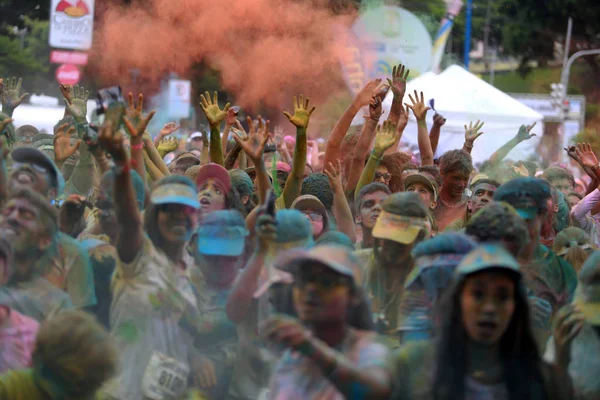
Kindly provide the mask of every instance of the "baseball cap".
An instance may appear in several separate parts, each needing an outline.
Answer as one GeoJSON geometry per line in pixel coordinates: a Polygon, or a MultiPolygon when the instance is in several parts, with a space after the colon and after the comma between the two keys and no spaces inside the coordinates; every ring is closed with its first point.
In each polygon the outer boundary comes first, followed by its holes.
{"type": "Polygon", "coordinates": [[[152,203],[157,205],[164,204],[179,204],[188,206],[197,209],[201,208],[197,198],[197,193],[195,189],[188,185],[181,183],[169,183],[158,186],[152,191],[150,199],[152,203]]]}
{"type": "Polygon", "coordinates": [[[404,178],[404,185],[406,189],[412,184],[417,182],[421,183],[426,186],[431,190],[434,195],[434,200],[437,200],[438,192],[439,191],[437,183],[431,178],[427,175],[423,173],[412,173],[404,178]]]}
{"type": "Polygon", "coordinates": [[[189,138],[190,142],[193,139],[198,138],[202,138],[203,136],[201,132],[197,131],[197,132],[192,133],[189,138]]]}
{"type": "Polygon", "coordinates": [[[311,209],[316,211],[322,214],[324,218],[327,218],[327,212],[323,204],[316,196],[310,195],[301,195],[295,199],[291,206],[292,209],[300,210],[311,209]]]}
{"type": "Polygon", "coordinates": [[[205,216],[202,221],[202,225],[197,229],[197,243],[199,252],[204,255],[239,256],[243,253],[245,246],[245,240],[248,232],[244,218],[238,210],[219,210],[205,216]]]}
{"type": "Polygon", "coordinates": [[[291,172],[291,166],[288,164],[282,161],[278,161],[276,164],[276,170],[279,171],[287,172],[287,173],[291,172]]]}
{"type": "Polygon", "coordinates": [[[520,275],[520,266],[516,259],[507,251],[503,245],[495,243],[487,243],[481,245],[466,255],[458,266],[455,273],[457,275],[468,275],[488,269],[502,269],[514,272],[520,275]]]}
{"type": "Polygon", "coordinates": [[[596,251],[589,256],[579,273],[579,283],[575,293],[573,302],[576,306],[583,314],[587,322],[596,326],[600,326],[600,252],[596,251]]]}
{"type": "Polygon", "coordinates": [[[53,180],[52,184],[57,190],[57,195],[61,196],[64,190],[65,182],[61,172],[53,161],[41,151],[33,147],[19,147],[12,150],[11,154],[13,161],[19,163],[31,163],[43,167],[48,170],[53,180]]]}
{"type": "Polygon", "coordinates": [[[231,188],[231,180],[230,176],[228,172],[225,168],[218,164],[214,163],[210,163],[203,166],[199,169],[196,183],[198,187],[207,180],[212,178],[216,180],[222,187],[225,192],[229,192],[231,188]]]}
{"type": "Polygon", "coordinates": [[[419,233],[423,230],[429,231],[431,228],[428,218],[411,217],[393,214],[384,210],[383,209],[376,222],[372,232],[373,237],[380,239],[385,239],[404,244],[409,244],[415,241],[419,233]]]}
{"type": "Polygon", "coordinates": [[[362,285],[362,275],[358,260],[353,254],[352,251],[343,246],[335,245],[322,245],[307,249],[298,249],[290,250],[284,253],[275,261],[274,266],[293,275],[297,274],[301,268],[307,268],[310,261],[321,263],[333,271],[341,275],[351,278],[355,285],[362,285]]]}

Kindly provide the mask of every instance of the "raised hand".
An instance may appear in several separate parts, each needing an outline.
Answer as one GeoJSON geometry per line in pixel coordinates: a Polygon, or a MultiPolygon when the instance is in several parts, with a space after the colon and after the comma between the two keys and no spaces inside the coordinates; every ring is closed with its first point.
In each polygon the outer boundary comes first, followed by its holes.
{"type": "Polygon", "coordinates": [[[334,193],[338,193],[343,192],[343,170],[341,160],[337,160],[337,165],[335,166],[331,162],[324,168],[324,172],[327,176],[334,193]]]}
{"type": "Polygon", "coordinates": [[[123,163],[128,161],[128,151],[124,144],[125,136],[114,128],[111,121],[107,121],[100,127],[99,131],[98,142],[101,147],[112,156],[113,160],[117,163],[123,163]]]}
{"type": "Polygon", "coordinates": [[[226,117],[225,118],[226,124],[230,126],[234,126],[236,125],[238,112],[235,107],[230,107],[227,111],[226,117]]]}
{"type": "Polygon", "coordinates": [[[83,86],[76,85],[71,89],[67,89],[67,87],[61,85],[60,89],[63,95],[68,94],[68,97],[64,95],[64,100],[68,111],[73,117],[77,123],[85,123],[87,114],[87,103],[89,96],[89,91],[85,90],[83,86]]]}
{"type": "Polygon", "coordinates": [[[373,97],[376,93],[376,91],[380,84],[382,79],[374,79],[366,84],[364,88],[359,92],[355,98],[355,102],[359,107],[363,107],[371,104],[373,97]]]}
{"type": "Polygon", "coordinates": [[[200,96],[201,98],[200,105],[205,114],[208,121],[211,126],[215,126],[220,124],[225,118],[230,107],[230,103],[226,103],[225,107],[221,110],[218,104],[218,94],[215,90],[212,100],[208,91],[206,91],[205,94],[200,96]]]}
{"type": "Polygon", "coordinates": [[[152,119],[156,111],[152,111],[145,117],[143,117],[143,103],[144,99],[143,94],[140,93],[138,97],[138,104],[136,108],[133,101],[133,95],[130,91],[129,96],[129,106],[126,110],[126,115],[123,121],[129,132],[131,139],[131,145],[137,145],[143,142],[144,133],[151,119],[152,119]]]}
{"type": "Polygon", "coordinates": [[[71,144],[71,137],[76,133],[76,129],[71,125],[69,128],[69,124],[65,123],[58,127],[57,131],[53,137],[54,149],[54,155],[56,163],[60,165],[63,163],[78,150],[81,144],[82,140],[80,139],[75,142],[75,144],[71,144]]]}
{"type": "Polygon", "coordinates": [[[563,149],[567,152],[567,154],[568,156],[579,164],[582,165],[582,162],[576,152],[577,148],[575,146],[571,146],[563,149]]]}
{"type": "Polygon", "coordinates": [[[519,142],[523,142],[523,141],[531,139],[531,138],[536,136],[536,134],[530,134],[531,130],[534,128],[537,123],[538,122],[534,122],[533,124],[528,126],[524,125],[521,125],[518,132],[516,137],[519,142]]]}
{"type": "Polygon", "coordinates": [[[306,129],[308,125],[311,116],[315,109],[315,107],[309,108],[310,99],[307,97],[305,101],[303,95],[300,95],[300,99],[299,103],[295,95],[293,98],[294,108],[294,114],[292,115],[288,112],[284,111],[283,113],[288,119],[291,123],[297,127],[306,129]]]}
{"type": "Polygon", "coordinates": [[[128,97],[128,104],[125,109],[125,113],[124,117],[130,121],[133,125],[137,125],[141,121],[143,114],[143,109],[144,97],[142,93],[138,94],[138,102],[137,106],[135,105],[132,92],[129,92],[128,97]]]}
{"type": "Polygon", "coordinates": [[[175,138],[173,137],[169,137],[171,138],[167,138],[163,139],[158,143],[157,150],[160,154],[165,154],[165,155],[177,149],[179,145],[179,141],[175,138]]]}
{"type": "Polygon", "coordinates": [[[430,109],[430,107],[426,106],[424,99],[424,95],[422,91],[420,94],[420,100],[416,89],[414,92],[415,98],[413,99],[412,95],[409,94],[409,98],[412,104],[413,105],[404,104],[413,111],[413,113],[418,121],[424,121],[426,117],[427,113],[430,109]]]}
{"type": "Polygon", "coordinates": [[[175,123],[176,122],[170,122],[165,124],[159,133],[162,139],[163,138],[167,136],[180,129],[180,125],[175,123]]]}
{"type": "Polygon", "coordinates": [[[485,132],[479,132],[482,127],[483,127],[484,123],[478,120],[474,126],[472,120],[470,123],[468,127],[467,126],[467,125],[464,126],[465,130],[465,141],[470,143],[474,142],[477,138],[483,134],[485,132]]]}
{"type": "Polygon", "coordinates": [[[375,138],[374,149],[374,153],[377,153],[379,155],[383,154],[387,149],[394,145],[398,137],[396,127],[392,121],[386,121],[378,127],[377,132],[375,138]]]}
{"type": "Polygon", "coordinates": [[[4,114],[11,114],[25,99],[30,93],[26,93],[20,94],[22,83],[22,78],[17,79],[13,77],[12,80],[8,77],[6,80],[0,79],[0,95],[4,114]]]}
{"type": "Polygon", "coordinates": [[[372,97],[369,108],[370,118],[378,121],[383,112],[382,104],[389,90],[389,86],[382,86],[377,88],[372,97]]]}
{"type": "Polygon", "coordinates": [[[270,121],[264,121],[260,116],[258,119],[258,123],[254,124],[251,117],[247,117],[247,121],[249,126],[249,133],[247,138],[242,138],[237,135],[234,135],[234,139],[254,164],[259,163],[263,155],[265,147],[269,139],[269,129],[270,121]]]}
{"type": "Polygon", "coordinates": [[[401,102],[406,90],[407,79],[410,72],[404,65],[400,64],[398,66],[394,66],[392,72],[392,79],[387,78],[387,81],[394,95],[394,98],[401,102]]]}
{"type": "Polygon", "coordinates": [[[436,112],[434,115],[433,120],[433,127],[436,127],[441,128],[446,122],[446,118],[436,112]]]}
{"type": "Polygon", "coordinates": [[[592,168],[598,167],[599,163],[598,160],[589,143],[578,143],[575,152],[577,156],[581,162],[582,166],[592,168]]]}

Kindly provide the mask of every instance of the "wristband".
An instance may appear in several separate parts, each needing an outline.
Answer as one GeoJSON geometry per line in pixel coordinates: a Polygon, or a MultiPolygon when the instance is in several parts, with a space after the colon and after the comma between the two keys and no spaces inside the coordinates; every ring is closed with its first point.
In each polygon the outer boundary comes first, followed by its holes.
{"type": "Polygon", "coordinates": [[[115,172],[115,175],[121,175],[125,173],[129,173],[131,167],[129,162],[124,162],[116,164],[115,164],[113,168],[115,172]]]}
{"type": "Polygon", "coordinates": [[[130,145],[130,148],[133,149],[141,150],[144,146],[144,143],[142,142],[136,145],[130,145]]]}
{"type": "Polygon", "coordinates": [[[473,143],[470,143],[466,141],[464,143],[464,147],[471,149],[473,148],[473,143]]]}
{"type": "Polygon", "coordinates": [[[378,161],[378,162],[382,162],[383,160],[383,158],[380,158],[376,156],[373,152],[371,152],[369,157],[374,159],[378,161]]]}

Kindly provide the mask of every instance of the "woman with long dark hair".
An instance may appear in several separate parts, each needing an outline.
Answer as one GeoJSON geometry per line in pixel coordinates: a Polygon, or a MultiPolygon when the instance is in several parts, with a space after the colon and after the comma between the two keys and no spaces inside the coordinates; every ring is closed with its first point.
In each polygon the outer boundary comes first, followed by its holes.
{"type": "Polygon", "coordinates": [[[454,284],[448,289],[446,301],[440,302],[448,308],[441,315],[443,323],[437,336],[439,341],[434,345],[429,342],[411,343],[399,350],[393,357],[393,399],[427,399],[446,400],[479,399],[572,399],[572,385],[568,376],[560,366],[550,366],[541,360],[530,326],[529,308],[517,261],[502,246],[495,244],[486,244],[479,247],[466,256],[457,269],[454,284]]]}

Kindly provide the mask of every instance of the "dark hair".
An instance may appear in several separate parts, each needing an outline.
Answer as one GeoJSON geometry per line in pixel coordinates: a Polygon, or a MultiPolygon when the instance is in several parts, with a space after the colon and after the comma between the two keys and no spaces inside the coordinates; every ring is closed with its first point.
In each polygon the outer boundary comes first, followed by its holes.
{"type": "Polygon", "coordinates": [[[493,201],[475,214],[467,223],[465,233],[470,236],[474,237],[479,243],[504,241],[511,244],[509,251],[512,250],[517,253],[512,255],[517,256],[529,240],[528,230],[524,220],[518,216],[515,209],[507,203],[493,201]]]}
{"type": "Polygon", "coordinates": [[[435,181],[438,185],[438,187],[441,187],[443,182],[440,172],[438,167],[434,165],[429,165],[425,166],[420,166],[418,169],[420,173],[424,173],[430,175],[435,181]]]}
{"type": "MultiPolygon", "coordinates": [[[[163,238],[158,225],[158,207],[151,202],[146,208],[144,212],[144,227],[148,236],[156,248],[162,249],[164,244],[164,238],[163,238]]],[[[163,178],[156,182],[153,187],[153,190],[161,186],[168,184],[181,184],[189,186],[197,192],[196,186],[193,181],[186,177],[181,175],[171,175],[163,178]]]]}
{"type": "Polygon", "coordinates": [[[389,195],[391,194],[390,188],[384,184],[377,182],[372,183],[368,184],[361,188],[356,199],[356,213],[359,213],[361,209],[364,202],[363,201],[364,197],[367,195],[379,192],[383,192],[389,195]]]}
{"type": "Polygon", "coordinates": [[[58,231],[58,210],[48,202],[49,201],[36,191],[26,188],[20,188],[9,195],[8,200],[19,199],[24,199],[30,202],[33,206],[39,210],[39,216],[41,224],[44,228],[47,235],[52,239],[58,231]]]}
{"type": "Polygon", "coordinates": [[[451,150],[446,152],[440,157],[439,164],[440,174],[443,176],[453,172],[459,172],[464,175],[470,175],[473,170],[472,158],[471,155],[461,150],[451,150]]]}
{"type": "MultiPolygon", "coordinates": [[[[531,331],[529,309],[525,288],[518,275],[501,270],[513,279],[515,283],[515,308],[512,318],[506,331],[500,340],[498,350],[503,367],[504,374],[503,378],[510,399],[527,399],[538,398],[539,393],[531,393],[536,389],[543,390],[543,377],[541,369],[541,362],[536,342],[531,331]]],[[[467,372],[467,349],[468,335],[463,324],[461,304],[461,296],[467,279],[471,276],[495,270],[491,269],[457,279],[445,294],[445,298],[437,304],[441,305],[438,311],[442,321],[441,329],[437,336],[439,340],[436,348],[433,383],[433,398],[437,400],[465,399],[465,384],[467,372]]]]}
{"type": "Polygon", "coordinates": [[[333,203],[333,191],[329,182],[329,178],[323,173],[312,173],[303,180],[301,190],[302,195],[310,194],[318,198],[327,210],[331,210],[333,203]]]}
{"type": "Polygon", "coordinates": [[[403,190],[402,176],[403,168],[406,163],[410,162],[411,158],[408,154],[401,152],[395,152],[395,153],[384,155],[380,165],[386,167],[391,176],[389,183],[389,187],[392,193],[398,192],[403,190]]]}
{"type": "Polygon", "coordinates": [[[543,171],[542,178],[548,180],[552,185],[555,180],[564,179],[568,179],[570,183],[572,188],[575,186],[575,180],[573,175],[569,171],[564,168],[557,166],[552,166],[543,171]]]}
{"type": "Polygon", "coordinates": [[[402,192],[400,193],[395,193],[389,196],[382,204],[382,209],[392,214],[411,217],[424,218],[428,218],[428,211],[422,203],[419,196],[413,192],[402,192]]]}
{"type": "Polygon", "coordinates": [[[494,196],[494,200],[508,203],[517,208],[525,202],[532,201],[537,211],[537,215],[544,215],[547,211],[547,201],[551,196],[550,186],[542,179],[530,177],[522,177],[510,180],[499,187],[494,196]]]}

